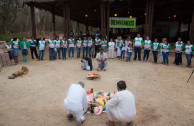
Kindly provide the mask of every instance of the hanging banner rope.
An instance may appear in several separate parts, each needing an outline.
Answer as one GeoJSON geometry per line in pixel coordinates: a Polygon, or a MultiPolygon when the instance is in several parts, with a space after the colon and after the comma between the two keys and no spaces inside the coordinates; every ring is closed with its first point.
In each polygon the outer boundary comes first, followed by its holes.
{"type": "Polygon", "coordinates": [[[136,28],[136,18],[123,18],[113,17],[109,17],[109,27],[112,28],[136,28]]]}

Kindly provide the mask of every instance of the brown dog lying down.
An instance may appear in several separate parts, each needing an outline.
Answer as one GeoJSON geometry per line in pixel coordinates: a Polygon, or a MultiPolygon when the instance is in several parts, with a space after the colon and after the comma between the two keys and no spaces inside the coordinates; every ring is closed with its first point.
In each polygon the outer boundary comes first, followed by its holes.
{"type": "Polygon", "coordinates": [[[28,72],[29,71],[27,67],[23,66],[22,69],[14,73],[10,76],[9,75],[8,79],[14,79],[19,76],[26,75],[28,72]]]}

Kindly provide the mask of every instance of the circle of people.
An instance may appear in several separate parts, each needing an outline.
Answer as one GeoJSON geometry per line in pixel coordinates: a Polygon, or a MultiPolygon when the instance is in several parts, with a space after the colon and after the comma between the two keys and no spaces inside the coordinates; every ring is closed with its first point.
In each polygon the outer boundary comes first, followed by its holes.
{"type": "MultiPolygon", "coordinates": [[[[141,61],[141,50],[144,49],[143,61],[148,61],[151,49],[153,54],[155,64],[157,63],[159,51],[160,51],[160,61],[165,65],[169,65],[169,60],[168,58],[171,47],[166,38],[163,38],[161,43],[158,42],[158,39],[156,39],[152,42],[147,35],[144,41],[140,34],[137,34],[133,41],[134,42],[130,41],[130,37],[129,35],[125,41],[122,37],[118,36],[114,41],[112,37],[108,43],[106,39],[100,39],[98,35],[94,40],[91,36],[82,38],[83,37],[79,37],[76,41],[72,35],[69,39],[65,37],[61,41],[57,35],[55,38],[52,35],[47,42],[42,36],[40,40],[35,40],[33,36],[29,42],[24,37],[22,42],[16,36],[9,42],[8,40],[5,47],[8,51],[11,60],[13,57],[16,63],[18,63],[19,49],[21,49],[23,57],[23,62],[27,62],[28,49],[30,48],[31,54],[32,59],[34,59],[34,53],[38,61],[45,59],[44,58],[44,54],[46,47],[49,51],[49,60],[53,60],[58,59],[56,58],[66,60],[67,58],[66,54],[68,49],[68,55],[69,59],[74,59],[74,51],[77,47],[77,58],[80,58],[82,49],[82,57],[98,58],[97,59],[100,68],[106,68],[107,62],[106,63],[107,57],[106,52],[109,51],[109,58],[114,59],[114,51],[116,51],[118,60],[124,60],[126,56],[126,62],[130,62],[133,50],[134,50],[134,60],[139,59],[137,60],[141,61]],[[99,53],[101,48],[102,52],[103,53],[99,53]],[[38,54],[36,48],[38,46],[38,54]],[[62,51],[62,57],[60,56],[62,51]],[[105,66],[101,65],[105,63],[105,66]]],[[[177,42],[175,42],[174,51],[175,49],[175,58],[174,63],[177,65],[182,64],[182,52],[184,52],[186,56],[187,62],[187,67],[191,67],[191,61],[194,51],[194,47],[189,40],[184,47],[184,42],[182,42],[180,36],[177,42]]]]}

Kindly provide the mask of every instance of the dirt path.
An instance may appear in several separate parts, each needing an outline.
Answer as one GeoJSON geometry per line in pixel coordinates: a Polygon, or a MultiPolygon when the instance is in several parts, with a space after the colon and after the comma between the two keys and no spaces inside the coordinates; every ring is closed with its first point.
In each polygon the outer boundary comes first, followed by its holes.
{"type": "MultiPolygon", "coordinates": [[[[165,66],[161,64],[152,64],[152,55],[149,62],[141,62],[137,61],[129,63],[115,59],[113,60],[108,60],[108,71],[96,72],[96,62],[93,60],[95,70],[91,73],[99,73],[102,77],[98,80],[87,80],[86,76],[89,72],[80,70],[80,60],[75,59],[66,61],[58,60],[51,63],[46,57],[45,61],[31,61],[27,63],[21,63],[15,66],[3,68],[2,72],[0,72],[0,126],[75,126],[77,122],[68,122],[66,115],[67,113],[63,105],[63,101],[65,97],[70,84],[82,81],[86,83],[86,90],[90,90],[92,87],[96,91],[102,90],[108,92],[112,92],[116,91],[116,83],[120,80],[125,80],[130,91],[134,94],[136,99],[137,115],[134,121],[135,126],[194,126],[194,74],[188,84],[186,82],[193,69],[185,68],[185,57],[183,57],[184,61],[183,65],[178,67],[173,65],[173,54],[170,59],[171,62],[169,66],[165,66]],[[24,64],[31,70],[26,76],[16,78],[15,80],[8,80],[7,77],[12,73],[20,69],[24,64]]],[[[105,113],[97,117],[96,115],[86,114],[87,119],[83,126],[106,126],[104,122],[108,119],[105,113]]],[[[122,126],[124,123],[116,122],[117,126],[122,126]]]]}

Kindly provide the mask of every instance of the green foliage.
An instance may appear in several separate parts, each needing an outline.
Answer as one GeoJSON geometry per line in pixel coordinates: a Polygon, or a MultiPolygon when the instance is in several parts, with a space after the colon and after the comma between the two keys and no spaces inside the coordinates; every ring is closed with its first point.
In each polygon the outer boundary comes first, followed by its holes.
{"type": "MultiPolygon", "coordinates": [[[[14,36],[9,34],[0,34],[0,41],[10,41],[14,36]]],[[[19,40],[23,40],[23,36],[17,36],[19,40]]]]}

